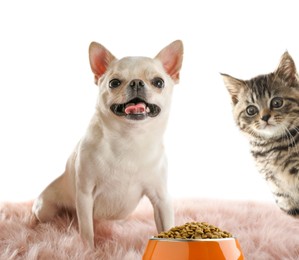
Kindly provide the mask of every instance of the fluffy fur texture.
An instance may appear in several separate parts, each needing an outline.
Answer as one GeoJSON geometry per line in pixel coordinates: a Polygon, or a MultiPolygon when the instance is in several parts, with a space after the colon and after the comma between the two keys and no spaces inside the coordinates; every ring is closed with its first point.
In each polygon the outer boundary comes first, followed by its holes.
{"type": "MultiPolygon", "coordinates": [[[[95,222],[95,238],[96,246],[94,250],[84,246],[79,236],[77,220],[69,215],[57,216],[52,223],[41,223],[37,224],[32,222],[31,207],[32,203],[21,203],[17,204],[7,203],[1,203],[0,208],[0,259],[33,260],[37,259],[90,260],[94,259],[107,260],[140,260],[147,244],[148,238],[156,234],[152,208],[147,200],[143,200],[131,217],[122,221],[107,221],[95,222]]],[[[291,217],[281,211],[272,204],[256,202],[212,200],[206,199],[176,200],[175,205],[176,225],[181,225],[188,221],[206,221],[232,233],[237,237],[247,260],[255,260],[259,259],[266,260],[299,260],[299,220],[291,217]]]]}
{"type": "Polygon", "coordinates": [[[282,55],[281,61],[276,71],[265,75],[261,75],[248,80],[240,80],[227,75],[223,75],[225,84],[232,98],[234,118],[240,130],[248,136],[251,144],[251,152],[256,161],[260,173],[266,179],[279,207],[284,211],[293,216],[299,216],[299,148],[298,144],[299,138],[299,82],[294,61],[287,52],[282,55]]]}

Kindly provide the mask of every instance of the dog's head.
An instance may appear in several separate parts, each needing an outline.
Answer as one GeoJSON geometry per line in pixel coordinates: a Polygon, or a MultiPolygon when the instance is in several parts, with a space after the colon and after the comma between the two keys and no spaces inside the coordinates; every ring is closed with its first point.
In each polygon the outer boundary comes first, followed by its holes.
{"type": "Polygon", "coordinates": [[[161,116],[161,114],[168,114],[173,86],[179,81],[179,73],[181,68],[183,56],[183,46],[181,41],[177,40],[164,48],[157,54],[155,58],[139,57],[126,57],[119,60],[114,57],[105,47],[98,43],[92,42],[89,49],[89,55],[91,68],[95,76],[95,82],[100,88],[100,96],[98,104],[98,109],[106,115],[110,113],[119,120],[146,120],[161,116]]]}

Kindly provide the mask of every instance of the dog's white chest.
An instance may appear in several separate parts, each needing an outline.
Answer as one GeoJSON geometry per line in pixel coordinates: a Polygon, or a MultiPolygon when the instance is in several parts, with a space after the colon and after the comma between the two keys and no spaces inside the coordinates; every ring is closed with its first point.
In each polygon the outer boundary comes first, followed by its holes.
{"type": "MultiPolygon", "coordinates": [[[[84,163],[89,170],[88,175],[81,175],[80,178],[84,177],[88,179],[93,187],[92,191],[93,201],[93,214],[95,219],[119,219],[124,218],[130,214],[136,207],[144,193],[144,186],[150,178],[152,170],[155,167],[153,163],[151,167],[145,167],[146,163],[144,161],[149,157],[136,154],[136,151],[129,149],[121,156],[117,153],[110,154],[106,148],[106,153],[94,151],[92,156],[88,160],[84,159],[84,163]]],[[[87,180],[78,180],[83,183],[87,180]]]]}
{"type": "Polygon", "coordinates": [[[99,184],[95,191],[94,198],[94,218],[115,219],[121,219],[126,217],[135,209],[143,194],[141,185],[138,183],[133,181],[128,178],[122,178],[122,180],[108,180],[103,184],[99,184]]]}
{"type": "Polygon", "coordinates": [[[134,167],[130,167],[125,164],[121,164],[116,167],[110,172],[110,176],[105,175],[104,185],[99,184],[98,192],[99,193],[95,200],[95,215],[100,217],[117,218],[124,218],[134,210],[138,203],[142,195],[142,188],[140,180],[142,174],[134,167]]]}

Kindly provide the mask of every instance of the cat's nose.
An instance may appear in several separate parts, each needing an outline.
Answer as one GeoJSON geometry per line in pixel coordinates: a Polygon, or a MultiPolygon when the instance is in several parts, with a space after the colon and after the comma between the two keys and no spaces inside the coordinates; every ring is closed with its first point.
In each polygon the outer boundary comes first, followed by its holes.
{"type": "Polygon", "coordinates": [[[272,115],[267,114],[265,116],[264,114],[261,118],[261,120],[266,121],[264,122],[268,122],[268,121],[271,116],[272,115]]]}

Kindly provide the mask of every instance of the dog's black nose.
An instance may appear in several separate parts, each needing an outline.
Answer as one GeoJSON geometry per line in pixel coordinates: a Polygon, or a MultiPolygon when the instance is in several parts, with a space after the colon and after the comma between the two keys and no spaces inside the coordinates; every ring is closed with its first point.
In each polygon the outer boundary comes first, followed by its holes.
{"type": "Polygon", "coordinates": [[[139,90],[143,88],[145,84],[144,83],[142,80],[138,79],[133,79],[135,80],[132,80],[129,84],[130,87],[135,90],[139,90]]]}

